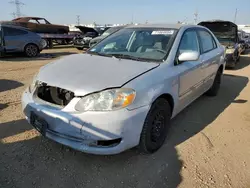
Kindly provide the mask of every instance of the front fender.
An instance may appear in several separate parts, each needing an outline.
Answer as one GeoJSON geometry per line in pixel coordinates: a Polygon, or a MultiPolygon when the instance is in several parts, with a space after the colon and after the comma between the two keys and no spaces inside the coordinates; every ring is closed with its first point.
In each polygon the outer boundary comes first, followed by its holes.
{"type": "Polygon", "coordinates": [[[147,105],[151,106],[154,101],[159,97],[162,95],[167,94],[172,96],[175,105],[178,101],[179,79],[179,77],[170,72],[166,72],[166,69],[157,67],[158,68],[154,69],[147,73],[133,80],[124,86],[125,87],[131,88],[135,89],[136,93],[136,97],[135,100],[132,105],[126,107],[130,110],[136,109],[147,105]]]}

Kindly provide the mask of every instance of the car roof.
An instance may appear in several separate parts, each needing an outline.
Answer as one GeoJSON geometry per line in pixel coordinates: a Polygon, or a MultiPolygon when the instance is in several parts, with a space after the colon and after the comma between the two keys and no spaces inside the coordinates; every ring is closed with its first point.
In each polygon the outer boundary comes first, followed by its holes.
{"type": "Polygon", "coordinates": [[[14,19],[15,20],[22,20],[35,19],[45,19],[41,17],[19,17],[14,19]]]}
{"type": "Polygon", "coordinates": [[[142,25],[138,24],[140,25],[132,25],[125,27],[128,28],[162,28],[160,29],[164,28],[168,29],[172,28],[170,29],[175,29],[179,30],[181,28],[199,27],[201,27],[197,25],[181,24],[140,24],[142,25]]]}

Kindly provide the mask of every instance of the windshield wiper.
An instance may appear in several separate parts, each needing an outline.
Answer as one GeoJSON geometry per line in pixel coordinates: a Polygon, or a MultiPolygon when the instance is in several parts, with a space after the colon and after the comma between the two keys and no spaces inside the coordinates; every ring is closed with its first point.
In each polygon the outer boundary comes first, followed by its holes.
{"type": "Polygon", "coordinates": [[[96,55],[108,57],[114,57],[120,59],[126,59],[138,61],[154,62],[161,62],[161,60],[156,60],[147,58],[137,57],[126,54],[109,53],[107,53],[93,52],[89,51],[88,53],[87,51],[87,54],[94,55],[96,55]]]}
{"type": "Polygon", "coordinates": [[[94,55],[104,56],[108,57],[112,57],[112,55],[98,52],[92,51],[88,51],[90,52],[86,52],[87,54],[94,55]]]}
{"type": "Polygon", "coordinates": [[[124,59],[128,59],[138,61],[152,61],[146,58],[137,57],[126,54],[115,54],[117,53],[109,54],[111,53],[107,54],[117,58],[124,59]]]}

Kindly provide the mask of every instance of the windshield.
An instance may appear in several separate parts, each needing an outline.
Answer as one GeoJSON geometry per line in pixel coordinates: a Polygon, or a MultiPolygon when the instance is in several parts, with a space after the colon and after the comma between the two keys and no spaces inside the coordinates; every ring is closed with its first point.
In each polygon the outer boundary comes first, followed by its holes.
{"type": "Polygon", "coordinates": [[[171,44],[177,30],[164,28],[165,29],[145,28],[125,28],[127,29],[122,29],[111,35],[106,38],[99,43],[87,52],[99,55],[116,56],[120,58],[131,58],[141,60],[162,61],[167,54],[169,49],[171,48],[171,44]]]}

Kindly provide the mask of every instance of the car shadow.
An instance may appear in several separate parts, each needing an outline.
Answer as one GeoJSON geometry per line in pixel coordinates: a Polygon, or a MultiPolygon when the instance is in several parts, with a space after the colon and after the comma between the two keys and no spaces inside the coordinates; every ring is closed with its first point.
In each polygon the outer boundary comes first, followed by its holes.
{"type": "Polygon", "coordinates": [[[235,68],[226,68],[229,70],[239,70],[244,68],[250,65],[250,50],[246,50],[244,53],[244,54],[241,55],[240,60],[238,63],[239,64],[236,64],[235,68]]]}
{"type": "MultiPolygon", "coordinates": [[[[225,75],[223,78],[223,83],[218,96],[213,98],[202,96],[173,119],[170,132],[165,144],[160,150],[155,153],[150,155],[146,155],[139,153],[137,149],[132,149],[118,155],[108,156],[99,156],[86,154],[73,150],[37,135],[35,137],[33,128],[24,120],[9,122],[0,124],[0,162],[0,185],[19,187],[32,187],[36,186],[41,187],[101,187],[155,187],[159,188],[164,187],[168,187],[172,188],[176,187],[182,182],[181,171],[183,166],[183,162],[177,152],[176,146],[186,141],[203,130],[208,125],[216,119],[231,103],[237,102],[240,104],[248,99],[237,98],[240,93],[246,86],[248,82],[248,78],[239,76],[225,75]],[[20,136],[24,132],[28,135],[33,135],[33,136],[20,136]]],[[[90,129],[94,125],[89,125],[90,129]]]]}
{"type": "Polygon", "coordinates": [[[75,54],[78,54],[75,52],[48,52],[44,52],[40,54],[36,57],[28,58],[30,57],[25,57],[25,56],[21,54],[17,54],[7,55],[5,56],[0,58],[1,61],[13,61],[11,62],[16,61],[18,62],[23,61],[37,61],[51,59],[57,58],[63,56],[75,54]]]}
{"type": "Polygon", "coordinates": [[[233,103],[237,103],[242,104],[248,101],[245,99],[236,99],[242,90],[245,88],[249,81],[247,77],[237,76],[226,74],[223,75],[223,80],[219,94],[215,97],[211,97],[203,96],[199,98],[193,103],[189,106],[172,121],[172,134],[170,134],[170,141],[174,142],[174,145],[177,145],[183,142],[189,138],[200,132],[208,125],[214,121],[229,105],[233,103]]]}
{"type": "Polygon", "coordinates": [[[0,111],[8,107],[8,104],[1,104],[0,102],[0,111]]]}
{"type": "Polygon", "coordinates": [[[53,49],[61,49],[70,48],[74,48],[73,44],[63,45],[55,44],[53,47],[53,49]]]}
{"type": "Polygon", "coordinates": [[[2,79],[0,79],[0,92],[2,92],[13,89],[23,86],[23,84],[17,81],[2,79]]]}

